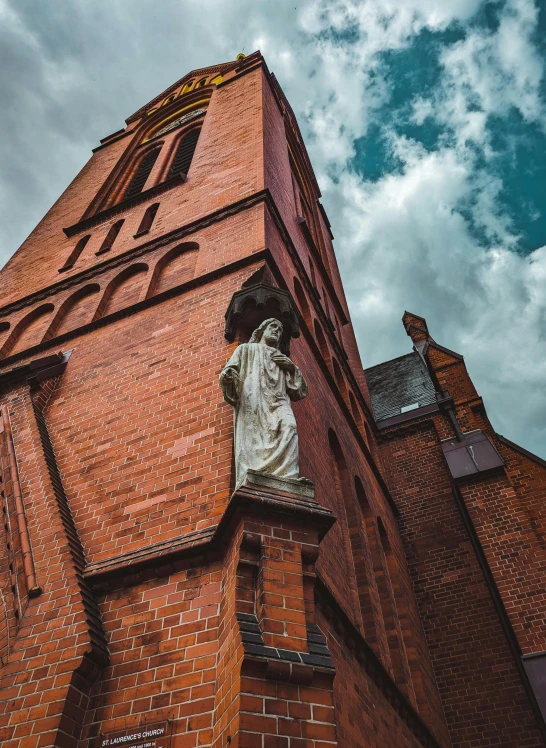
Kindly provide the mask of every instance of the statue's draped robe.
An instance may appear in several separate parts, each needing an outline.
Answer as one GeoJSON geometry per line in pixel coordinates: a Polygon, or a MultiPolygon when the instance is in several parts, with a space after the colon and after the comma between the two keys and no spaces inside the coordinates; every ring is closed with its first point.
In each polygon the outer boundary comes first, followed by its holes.
{"type": "Polygon", "coordinates": [[[220,382],[226,401],[234,406],[234,441],[237,487],[241,484],[248,469],[285,478],[295,479],[299,478],[297,426],[289,400],[297,401],[307,396],[307,385],[300,370],[296,366],[294,372],[283,371],[272,359],[272,354],[279,353],[277,349],[258,343],[246,343],[238,346],[221,373],[220,382]]]}

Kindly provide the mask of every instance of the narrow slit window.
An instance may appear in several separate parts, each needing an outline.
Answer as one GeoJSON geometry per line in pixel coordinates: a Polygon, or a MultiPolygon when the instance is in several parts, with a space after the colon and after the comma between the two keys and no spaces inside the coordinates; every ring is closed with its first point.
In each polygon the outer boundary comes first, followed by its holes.
{"type": "Polygon", "coordinates": [[[80,238],[77,243],[74,249],[69,256],[66,261],[64,265],[60,268],[58,272],[63,272],[72,268],[80,256],[88,242],[91,236],[90,234],[80,238]]]}
{"type": "Polygon", "coordinates": [[[135,238],[145,234],[149,232],[153,223],[159,207],[159,203],[155,203],[147,208],[142,219],[137,232],[134,236],[135,238]]]}
{"type": "Polygon", "coordinates": [[[113,224],[110,228],[100,248],[96,253],[96,255],[100,255],[110,251],[119,233],[124,222],[124,219],[120,219],[120,220],[113,224]]]}
{"type": "Polygon", "coordinates": [[[124,196],[124,200],[128,200],[133,198],[140,194],[143,190],[147,180],[159,155],[160,149],[154,149],[146,154],[141,160],[124,196]]]}
{"type": "Polygon", "coordinates": [[[193,157],[200,133],[200,129],[194,129],[179,142],[169,173],[168,178],[173,178],[181,174],[187,176],[193,157]]]}

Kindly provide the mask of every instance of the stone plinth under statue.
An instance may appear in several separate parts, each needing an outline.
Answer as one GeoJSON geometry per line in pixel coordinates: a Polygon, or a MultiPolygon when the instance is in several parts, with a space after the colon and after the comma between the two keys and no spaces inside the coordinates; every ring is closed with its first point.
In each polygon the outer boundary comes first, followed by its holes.
{"type": "Polygon", "coordinates": [[[248,343],[239,344],[220,375],[220,381],[225,400],[234,407],[234,443],[236,474],[236,486],[241,485],[248,470],[310,484],[307,479],[299,477],[298,441],[296,421],[291,406],[291,401],[301,400],[307,396],[307,385],[299,368],[278,349],[284,327],[277,319],[271,318],[264,321],[253,333],[248,343]]]}

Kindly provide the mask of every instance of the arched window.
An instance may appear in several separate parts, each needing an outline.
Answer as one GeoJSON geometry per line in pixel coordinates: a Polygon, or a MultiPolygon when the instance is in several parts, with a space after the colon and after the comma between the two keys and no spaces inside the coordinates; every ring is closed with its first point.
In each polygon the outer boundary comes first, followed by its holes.
{"type": "Polygon", "coordinates": [[[399,626],[395,613],[393,594],[388,572],[385,568],[382,561],[374,519],[365,492],[363,485],[359,478],[355,476],[355,491],[362,515],[372,561],[375,578],[381,609],[394,680],[407,696],[408,692],[407,686],[405,654],[401,640],[399,626]]]}
{"type": "Polygon", "coordinates": [[[131,180],[124,196],[124,200],[128,200],[134,198],[142,192],[155,163],[159,155],[160,149],[156,148],[149,151],[144,155],[139,164],[134,175],[131,180]]]}
{"type": "Polygon", "coordinates": [[[349,400],[352,413],[355,421],[360,431],[363,425],[362,418],[360,411],[357,405],[356,400],[352,392],[349,389],[349,400]]]}
{"type": "Polygon", "coordinates": [[[378,517],[378,525],[379,535],[386,562],[394,597],[395,606],[405,647],[406,664],[411,674],[410,684],[413,688],[419,711],[425,718],[429,713],[429,702],[423,682],[422,673],[415,641],[412,622],[410,616],[407,597],[402,588],[400,571],[399,566],[391,546],[388,534],[382,520],[378,517]]]}
{"type": "Polygon", "coordinates": [[[149,206],[146,210],[140,224],[136,234],[133,236],[136,238],[149,232],[153,223],[159,207],[159,203],[156,203],[149,206]]]}
{"type": "Polygon", "coordinates": [[[347,391],[344,377],[338,362],[336,358],[332,358],[333,369],[336,383],[345,401],[347,398],[347,391]]]}
{"type": "Polygon", "coordinates": [[[300,282],[296,277],[293,281],[295,295],[303,317],[308,328],[311,330],[311,316],[310,309],[308,304],[307,299],[300,282]]]}
{"type": "Polygon", "coordinates": [[[316,288],[317,288],[316,277],[315,270],[313,262],[309,256],[309,258],[310,273],[312,285],[316,288]]]}
{"type": "Polygon", "coordinates": [[[165,106],[172,102],[176,97],[176,94],[173,94],[171,95],[165,99],[162,105],[163,106],[165,106]]]}
{"type": "Polygon", "coordinates": [[[91,321],[98,299],[97,295],[100,290],[99,284],[95,283],[81,288],[65,300],[54,317],[43,339],[45,341],[75,329],[84,325],[91,321]]]}
{"type": "Polygon", "coordinates": [[[10,328],[10,323],[6,321],[2,321],[1,323],[0,321],[0,340],[4,338],[5,337],[4,333],[8,333],[7,332],[10,328]]]}
{"type": "Polygon", "coordinates": [[[124,219],[120,219],[111,226],[104,240],[101,245],[100,249],[96,253],[96,255],[100,255],[110,251],[119,233],[124,222],[124,219]]]}
{"type": "Polygon", "coordinates": [[[205,86],[207,83],[207,79],[206,77],[201,79],[196,83],[195,88],[196,89],[205,86]]]}
{"type": "Polygon", "coordinates": [[[180,95],[182,95],[188,92],[193,89],[192,88],[194,83],[194,80],[189,80],[183,87],[181,91],[180,95]]]}
{"type": "Polygon", "coordinates": [[[80,238],[77,243],[75,247],[67,259],[65,263],[57,272],[63,272],[72,268],[83,251],[91,236],[92,235],[87,235],[80,238]]]}
{"type": "Polygon", "coordinates": [[[15,354],[32,347],[40,343],[44,335],[46,323],[54,309],[53,304],[47,303],[40,306],[33,310],[17,323],[4,343],[0,351],[0,359],[15,354]]]}
{"type": "Polygon", "coordinates": [[[351,574],[350,590],[354,600],[356,609],[361,613],[365,636],[371,644],[377,642],[373,611],[369,591],[365,550],[361,535],[362,524],[357,513],[357,507],[352,493],[350,477],[344,455],[335,432],[329,428],[328,437],[332,458],[334,479],[338,498],[338,512],[345,516],[347,530],[349,535],[350,551],[347,561],[351,574]]]}
{"type": "Polygon", "coordinates": [[[130,266],[117,275],[107,286],[93,318],[93,321],[133,305],[139,301],[142,291],[145,276],[148,270],[148,265],[141,263],[136,263],[130,266]]]}
{"type": "Polygon", "coordinates": [[[181,139],[179,143],[169,171],[168,178],[172,178],[182,174],[186,176],[188,174],[195,150],[200,133],[200,129],[194,129],[181,139]]]}
{"type": "Polygon", "coordinates": [[[319,322],[315,318],[314,322],[315,336],[321,352],[323,358],[327,365],[330,365],[331,361],[328,347],[322,328],[319,322]]]}
{"type": "Polygon", "coordinates": [[[188,242],[175,247],[164,254],[157,262],[153,272],[146,296],[148,298],[153,295],[164,291],[191,280],[194,276],[199,245],[193,242],[188,242]]]}

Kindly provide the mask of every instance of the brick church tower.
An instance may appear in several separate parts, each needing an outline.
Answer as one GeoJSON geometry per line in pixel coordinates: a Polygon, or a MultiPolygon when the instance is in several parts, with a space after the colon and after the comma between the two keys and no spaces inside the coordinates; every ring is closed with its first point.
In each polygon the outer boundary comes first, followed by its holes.
{"type": "MultiPolygon", "coordinates": [[[[4,536],[0,542],[0,743],[6,748],[126,746],[130,748],[354,748],[361,746],[542,745],[533,698],[510,657],[497,609],[480,603],[490,584],[471,560],[469,577],[458,577],[457,548],[467,551],[468,526],[453,521],[454,553],[441,555],[450,520],[446,497],[452,480],[440,458],[459,465],[454,401],[468,385],[457,368],[451,395],[435,396],[443,377],[427,373],[427,360],[451,353],[433,344],[417,318],[407,319],[431,402],[409,414],[412,427],[381,412],[381,401],[397,413],[409,405],[393,386],[392,371],[368,372],[373,385],[370,399],[333,250],[331,230],[294,114],[259,52],[229,63],[191,72],[128,119],[126,128],[103,139],[87,164],[1,272],[0,321],[0,463],[4,536]],[[232,409],[223,399],[218,379],[226,360],[262,320],[280,318],[285,330],[284,347],[308,380],[309,397],[293,405],[299,434],[301,472],[315,487],[256,474],[235,487],[232,409]],[[496,677],[478,683],[503,693],[494,728],[498,740],[478,737],[478,713],[469,739],[456,730],[473,687],[472,656],[480,674],[494,670],[496,677]],[[429,450],[435,458],[421,503],[419,478],[429,450]],[[472,631],[492,622],[495,645],[487,652],[487,635],[474,640],[472,631]],[[414,433],[421,460],[403,457],[414,433]],[[441,436],[422,436],[431,417],[441,436]],[[432,522],[430,511],[445,512],[445,523],[432,522]],[[527,742],[513,742],[520,724],[527,742]],[[455,599],[441,597],[443,582],[455,599]],[[436,602],[444,632],[437,630],[436,602]]],[[[520,455],[510,482],[498,473],[501,464],[487,465],[487,489],[480,481],[455,488],[479,509],[493,490],[513,505],[512,484],[540,510],[520,455]]],[[[502,531],[510,538],[502,548],[482,513],[483,532],[494,544],[488,569],[526,543],[526,564],[543,552],[520,527],[528,521],[514,513],[502,531]]],[[[521,622],[530,647],[540,648],[539,623],[521,622]]],[[[480,419],[480,399],[471,402],[472,418],[480,419]]]]}

